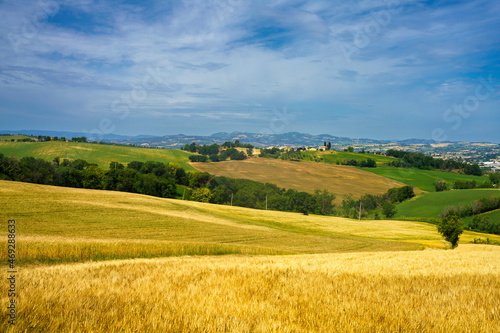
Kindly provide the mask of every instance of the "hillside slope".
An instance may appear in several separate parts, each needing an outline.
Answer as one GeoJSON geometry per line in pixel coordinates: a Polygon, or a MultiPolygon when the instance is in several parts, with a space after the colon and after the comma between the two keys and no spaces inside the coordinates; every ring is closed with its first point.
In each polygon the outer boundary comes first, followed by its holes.
{"type": "Polygon", "coordinates": [[[232,178],[244,178],[266,183],[272,183],[284,188],[312,193],[317,189],[326,189],[337,196],[336,203],[340,203],[344,195],[351,194],[356,199],[366,193],[375,194],[384,194],[389,188],[406,186],[405,184],[353,167],[323,163],[305,162],[296,162],[265,158],[255,158],[250,160],[238,161],[229,161],[213,163],[190,163],[197,169],[219,176],[224,176],[232,178]]]}
{"type": "Polygon", "coordinates": [[[95,163],[105,169],[109,168],[110,163],[115,161],[126,165],[128,163],[132,161],[138,161],[145,162],[149,160],[163,162],[177,162],[187,171],[195,170],[188,164],[190,153],[179,150],[167,149],[154,149],[134,147],[82,143],[50,141],[48,142],[0,142],[0,153],[18,158],[29,156],[40,158],[50,161],[57,157],[62,159],[66,158],[71,160],[76,159],[83,159],[90,163],[95,163]]]}
{"type": "MultiPolygon", "coordinates": [[[[434,226],[425,223],[394,221],[359,221],[327,216],[305,216],[301,214],[259,210],[170,199],[165,199],[129,193],[66,188],[5,181],[0,181],[0,201],[4,203],[1,215],[4,220],[15,217],[20,240],[24,242],[19,253],[27,259],[67,258],[67,247],[71,248],[77,261],[80,251],[87,253],[92,258],[93,253],[99,258],[108,257],[142,257],[190,254],[245,253],[312,253],[413,250],[422,248],[422,244],[443,248],[443,243],[434,226]],[[134,254],[125,249],[131,246],[138,250],[134,254]],[[214,245],[227,246],[215,250],[214,245]],[[177,250],[171,253],[169,249],[176,246],[177,250]]],[[[461,238],[466,242],[472,240],[474,233],[468,233],[461,238]]],[[[4,250],[0,255],[1,260],[6,254],[4,250]]]]}
{"type": "Polygon", "coordinates": [[[495,197],[500,197],[500,189],[471,189],[469,190],[457,190],[440,192],[426,193],[420,195],[406,202],[401,203],[397,207],[397,213],[395,218],[402,217],[415,217],[424,219],[427,218],[437,218],[447,206],[458,206],[460,203],[467,204],[481,198],[494,196],[495,197]]]}

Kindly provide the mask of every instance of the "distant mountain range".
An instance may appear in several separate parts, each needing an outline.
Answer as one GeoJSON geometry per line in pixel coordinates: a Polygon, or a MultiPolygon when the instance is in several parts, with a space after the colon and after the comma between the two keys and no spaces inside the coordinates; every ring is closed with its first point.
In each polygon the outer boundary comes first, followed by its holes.
{"type": "Polygon", "coordinates": [[[184,134],[160,136],[143,135],[133,136],[129,136],[113,134],[97,135],[95,133],[79,132],[54,131],[38,130],[0,130],[0,134],[22,134],[38,136],[38,135],[64,137],[68,138],[86,136],[89,141],[101,141],[112,143],[142,146],[168,148],[179,148],[185,145],[194,142],[198,144],[221,144],[227,141],[232,141],[239,140],[243,143],[249,143],[257,147],[280,147],[284,146],[291,147],[309,146],[311,147],[320,146],[325,142],[331,142],[333,147],[338,147],[352,145],[387,145],[391,143],[395,143],[401,145],[429,144],[438,143],[434,140],[416,139],[394,140],[379,140],[363,138],[358,139],[356,138],[340,137],[327,134],[314,135],[305,133],[293,132],[278,134],[268,134],[241,132],[221,132],[206,136],[184,135],[184,134]]]}
{"type": "MultiPolygon", "coordinates": [[[[384,145],[396,141],[367,139],[365,138],[359,139],[343,137],[339,137],[327,134],[312,135],[305,133],[291,132],[280,134],[266,134],[242,132],[219,132],[209,136],[177,135],[168,135],[160,137],[138,138],[133,138],[125,140],[110,140],[113,142],[127,144],[140,145],[154,147],[179,148],[185,145],[194,142],[198,144],[212,144],[214,143],[221,144],[227,141],[232,141],[239,140],[243,143],[249,143],[257,147],[268,147],[273,146],[278,147],[285,146],[289,147],[310,146],[320,146],[325,142],[331,142],[332,146],[361,145],[375,145],[379,144],[384,145]]],[[[410,139],[401,141],[402,144],[429,143],[435,143],[431,140],[410,139]]]]}

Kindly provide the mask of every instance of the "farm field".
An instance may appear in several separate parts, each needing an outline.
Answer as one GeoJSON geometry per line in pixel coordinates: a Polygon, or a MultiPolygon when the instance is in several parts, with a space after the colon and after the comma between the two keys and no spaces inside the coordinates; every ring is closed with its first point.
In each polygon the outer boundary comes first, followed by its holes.
{"type": "Polygon", "coordinates": [[[336,203],[340,203],[344,195],[352,194],[353,198],[358,198],[366,193],[377,194],[384,194],[389,188],[405,186],[405,184],[353,167],[322,163],[304,162],[296,162],[265,158],[255,158],[250,160],[236,161],[229,161],[213,163],[190,163],[197,169],[211,174],[233,178],[244,178],[266,183],[271,183],[284,188],[312,193],[317,189],[325,189],[336,195],[336,203]]]}
{"type": "Polygon", "coordinates": [[[424,220],[427,218],[437,218],[447,206],[458,206],[461,202],[465,204],[484,197],[500,197],[500,189],[471,189],[469,190],[458,190],[439,192],[427,193],[421,194],[407,201],[402,203],[397,206],[397,213],[395,218],[408,217],[420,218],[424,220]]]}
{"type": "MultiPolygon", "coordinates": [[[[453,251],[430,250],[407,252],[346,253],[286,256],[215,256],[125,260],[42,266],[30,266],[19,270],[19,287],[23,292],[18,296],[19,318],[14,330],[3,322],[0,327],[3,331],[78,332],[278,332],[478,332],[494,333],[500,331],[500,247],[488,245],[461,245],[453,251]]],[[[7,283],[0,284],[1,301],[6,305],[7,283]]],[[[7,317],[7,308],[2,306],[1,315],[7,317]]]]}
{"type": "MultiPolygon", "coordinates": [[[[465,231],[458,249],[444,252],[445,244],[433,225],[421,222],[355,220],[333,217],[259,210],[153,197],[129,193],[68,188],[7,181],[0,181],[1,219],[16,218],[18,265],[18,320],[15,326],[9,326],[5,320],[0,323],[0,331],[83,332],[182,331],[203,332],[251,332],[340,331],[372,332],[377,331],[443,331],[447,329],[494,332],[500,328],[500,281],[500,246],[469,244],[478,235],[500,241],[500,237],[465,231]]],[[[0,301],[6,305],[8,284],[0,284],[0,301]]],[[[8,309],[3,306],[0,315],[6,318],[8,309]]],[[[0,251],[0,259],[6,261],[6,251],[0,251]]],[[[5,241],[8,235],[5,231],[0,233],[5,241]]]]}
{"type": "Polygon", "coordinates": [[[488,178],[476,176],[464,175],[451,172],[405,168],[398,168],[387,166],[377,166],[377,168],[363,168],[363,170],[406,184],[427,192],[435,192],[435,189],[433,185],[436,180],[443,180],[450,185],[457,180],[475,180],[479,183],[484,182],[488,178]]]}
{"type": "Polygon", "coordinates": [[[111,162],[116,161],[125,165],[132,161],[138,161],[145,162],[149,160],[163,162],[177,162],[187,171],[191,171],[195,170],[188,164],[190,153],[179,150],[167,149],[157,149],[133,147],[68,142],[48,141],[50,142],[0,142],[0,153],[18,158],[29,156],[40,158],[50,161],[57,157],[62,159],[66,158],[71,160],[78,159],[83,159],[90,163],[96,163],[100,168],[108,169],[111,162]]]}

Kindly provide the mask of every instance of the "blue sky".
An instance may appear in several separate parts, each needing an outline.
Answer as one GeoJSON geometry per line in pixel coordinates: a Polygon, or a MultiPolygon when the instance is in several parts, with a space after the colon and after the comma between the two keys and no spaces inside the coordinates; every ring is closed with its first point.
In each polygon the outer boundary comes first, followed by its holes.
{"type": "Polygon", "coordinates": [[[210,134],[222,131],[241,131],[266,133],[301,132],[363,138],[388,139],[422,138],[426,139],[500,142],[500,2],[495,0],[448,1],[385,0],[347,1],[245,1],[241,0],[145,1],[44,0],[34,1],[0,1],[0,130],[32,129],[124,134],[129,135],[210,134]]]}

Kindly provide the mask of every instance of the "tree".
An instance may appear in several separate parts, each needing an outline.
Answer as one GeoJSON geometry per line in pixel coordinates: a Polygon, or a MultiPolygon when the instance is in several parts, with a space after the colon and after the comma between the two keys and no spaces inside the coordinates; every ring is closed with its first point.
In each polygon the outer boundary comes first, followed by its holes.
{"type": "Polygon", "coordinates": [[[329,142],[328,141],[327,150],[331,150],[331,142],[329,142]]]}
{"type": "Polygon", "coordinates": [[[110,165],[109,169],[117,169],[122,170],[124,169],[124,165],[118,162],[111,162],[110,165]]]}
{"type": "Polygon", "coordinates": [[[397,210],[395,205],[391,203],[387,202],[385,202],[382,206],[382,211],[385,217],[390,219],[391,218],[396,214],[397,210]]]}
{"type": "Polygon", "coordinates": [[[463,232],[463,228],[462,224],[459,219],[457,215],[449,215],[442,218],[441,222],[437,226],[438,231],[447,241],[451,243],[452,249],[458,246],[459,237],[463,232]]]}
{"type": "Polygon", "coordinates": [[[489,174],[489,178],[491,183],[494,184],[498,184],[496,185],[500,184],[500,173],[497,172],[493,173],[493,172],[489,174]]]}
{"type": "Polygon", "coordinates": [[[440,180],[436,180],[434,184],[433,184],[435,188],[436,192],[439,192],[448,190],[447,184],[444,181],[440,180]]]}
{"type": "Polygon", "coordinates": [[[213,195],[210,190],[211,189],[205,188],[198,188],[192,192],[191,199],[195,201],[209,203],[213,195]]]}

